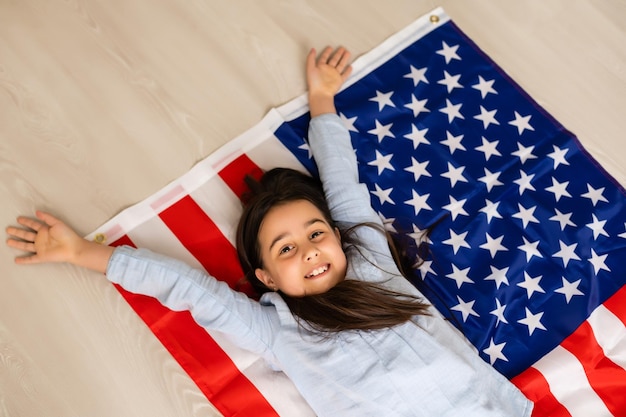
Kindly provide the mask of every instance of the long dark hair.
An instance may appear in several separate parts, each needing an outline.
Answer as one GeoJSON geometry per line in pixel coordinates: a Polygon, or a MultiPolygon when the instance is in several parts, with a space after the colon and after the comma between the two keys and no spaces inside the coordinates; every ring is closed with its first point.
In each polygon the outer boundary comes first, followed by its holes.
{"type": "MultiPolygon", "coordinates": [[[[391,327],[406,322],[416,315],[427,314],[428,305],[416,297],[396,292],[379,285],[360,280],[345,279],[325,293],[300,297],[293,297],[278,291],[297,319],[306,324],[312,329],[324,333],[346,330],[373,330],[391,327]]],[[[255,276],[255,269],[263,267],[258,239],[258,235],[261,223],[270,209],[277,205],[299,200],[307,200],[319,209],[331,227],[336,227],[331,215],[320,181],[312,177],[291,169],[283,168],[275,168],[265,173],[258,182],[250,178],[245,179],[251,191],[244,199],[245,206],[237,230],[236,244],[239,259],[246,278],[259,295],[271,291],[255,276]]],[[[350,246],[357,248],[351,230],[340,230],[344,251],[350,246]]],[[[369,224],[361,227],[374,227],[369,224]]]]}

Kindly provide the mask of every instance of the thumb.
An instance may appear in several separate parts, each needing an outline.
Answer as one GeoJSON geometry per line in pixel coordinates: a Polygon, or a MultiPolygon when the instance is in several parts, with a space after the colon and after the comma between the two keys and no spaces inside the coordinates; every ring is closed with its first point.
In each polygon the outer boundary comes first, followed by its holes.
{"type": "Polygon", "coordinates": [[[37,210],[35,214],[37,218],[43,222],[50,227],[51,227],[59,223],[61,223],[61,221],[49,213],[38,210],[37,210]]]}
{"type": "Polygon", "coordinates": [[[308,54],[306,60],[306,67],[307,71],[308,71],[312,70],[315,66],[316,56],[317,54],[315,48],[311,48],[311,49],[308,54]]]}

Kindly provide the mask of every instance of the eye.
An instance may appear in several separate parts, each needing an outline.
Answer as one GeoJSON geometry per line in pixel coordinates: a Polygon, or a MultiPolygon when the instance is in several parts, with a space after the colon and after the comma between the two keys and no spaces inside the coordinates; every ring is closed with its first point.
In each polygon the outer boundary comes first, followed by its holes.
{"type": "Polygon", "coordinates": [[[324,232],[322,231],[316,231],[311,234],[310,239],[312,239],[312,240],[317,238],[324,234],[324,232]]]}
{"type": "Polygon", "coordinates": [[[285,254],[289,252],[293,249],[293,246],[288,245],[283,247],[279,250],[279,255],[281,255],[285,254]]]}

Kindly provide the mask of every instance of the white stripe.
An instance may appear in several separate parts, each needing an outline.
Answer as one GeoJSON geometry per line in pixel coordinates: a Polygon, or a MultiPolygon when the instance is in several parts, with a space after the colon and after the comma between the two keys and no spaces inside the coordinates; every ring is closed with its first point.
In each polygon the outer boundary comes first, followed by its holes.
{"type": "Polygon", "coordinates": [[[138,248],[145,248],[161,254],[166,254],[170,257],[182,261],[194,268],[203,269],[201,264],[181,243],[174,234],[160,218],[155,216],[141,224],[128,233],[128,236],[138,248]]]}
{"type": "Polygon", "coordinates": [[[620,319],[604,306],[601,305],[589,316],[588,321],[594,332],[596,340],[601,347],[606,357],[622,368],[626,369],[626,329],[620,319]]]}
{"type": "Polygon", "coordinates": [[[301,172],[307,172],[306,168],[298,160],[276,137],[270,137],[261,145],[249,150],[246,155],[258,166],[265,171],[278,166],[286,168],[291,168],[301,172]]]}
{"type": "Polygon", "coordinates": [[[532,366],[542,373],[549,385],[551,391],[554,396],[562,405],[566,407],[573,417],[586,417],[590,416],[599,417],[611,417],[612,415],[603,402],[597,395],[590,386],[583,368],[575,356],[561,346],[557,346],[555,349],[546,355],[532,366]]]}
{"type": "MultiPolygon", "coordinates": [[[[235,247],[236,229],[242,210],[242,206],[240,200],[223,180],[218,176],[216,176],[191,193],[190,195],[194,200],[215,224],[223,235],[228,239],[232,246],[235,247]]],[[[200,235],[203,232],[199,231],[200,235]]]]}

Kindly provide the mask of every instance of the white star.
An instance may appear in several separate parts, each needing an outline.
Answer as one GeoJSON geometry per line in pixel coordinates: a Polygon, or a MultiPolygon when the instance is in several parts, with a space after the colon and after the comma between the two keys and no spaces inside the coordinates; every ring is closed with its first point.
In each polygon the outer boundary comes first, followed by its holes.
{"type": "Polygon", "coordinates": [[[394,201],[390,198],[390,195],[393,190],[393,188],[384,189],[384,191],[378,184],[374,184],[375,186],[375,191],[371,191],[372,194],[379,198],[380,202],[381,205],[387,202],[393,205],[395,205],[394,201]]]}
{"type": "Polygon", "coordinates": [[[420,195],[413,190],[412,191],[412,199],[406,201],[403,203],[413,206],[415,212],[415,216],[417,216],[421,210],[432,210],[432,208],[427,204],[427,200],[431,194],[420,195]]]}
{"type": "Polygon", "coordinates": [[[582,280],[580,279],[574,282],[569,282],[562,276],[562,282],[563,286],[559,288],[554,290],[556,293],[560,293],[564,295],[566,299],[566,302],[568,305],[573,296],[578,295],[584,295],[584,293],[579,290],[578,287],[582,280]]]}
{"type": "Polygon", "coordinates": [[[465,237],[466,237],[468,233],[467,231],[460,234],[456,234],[453,230],[449,230],[450,235],[449,239],[443,241],[444,244],[452,246],[455,255],[461,247],[471,248],[469,244],[465,241],[465,237]]]}
{"type": "MultiPolygon", "coordinates": [[[[621,233],[618,236],[622,238],[626,239],[626,231],[621,233]]],[[[626,229],[626,221],[624,224],[624,228],[626,229]]]]}
{"type": "Polygon", "coordinates": [[[554,169],[556,170],[557,168],[560,164],[569,165],[569,163],[565,158],[566,153],[568,152],[568,148],[560,149],[555,145],[553,145],[553,150],[555,150],[551,153],[547,155],[554,160],[554,169]]]}
{"type": "Polygon", "coordinates": [[[458,56],[457,51],[459,47],[459,45],[450,46],[444,41],[442,41],[442,49],[436,51],[436,53],[445,57],[446,64],[447,64],[453,59],[461,60],[462,59],[458,56]]]}
{"type": "Polygon", "coordinates": [[[498,180],[498,178],[501,173],[502,172],[492,173],[486,168],[484,168],[485,175],[478,180],[486,184],[487,190],[489,192],[491,192],[491,189],[495,186],[503,185],[503,183],[498,180]]]}
{"type": "Polygon", "coordinates": [[[429,112],[431,111],[427,108],[425,106],[428,100],[427,99],[419,100],[416,99],[415,95],[412,95],[412,99],[411,103],[405,105],[405,106],[413,111],[413,115],[415,118],[422,112],[429,112]]]}
{"type": "Polygon", "coordinates": [[[536,256],[540,258],[542,258],[542,256],[540,252],[539,252],[537,248],[540,241],[530,242],[523,235],[524,244],[520,246],[518,246],[518,248],[526,253],[527,262],[529,262],[532,257],[532,256],[536,256]]]}
{"type": "Polygon", "coordinates": [[[312,153],[310,148],[307,142],[304,142],[303,144],[298,147],[298,149],[306,150],[308,155],[308,159],[312,159],[312,153]]]}
{"type": "Polygon", "coordinates": [[[495,117],[497,110],[495,110],[487,111],[481,104],[480,109],[480,114],[475,116],[474,117],[474,118],[483,122],[484,129],[487,129],[490,124],[500,125],[498,124],[500,124],[495,117]]]}
{"type": "Polygon", "coordinates": [[[455,186],[457,182],[469,182],[463,175],[463,171],[465,170],[465,167],[460,167],[456,168],[448,161],[448,171],[441,174],[442,177],[449,179],[451,183],[451,187],[455,186]]]}
{"type": "Polygon", "coordinates": [[[527,225],[531,222],[535,223],[539,223],[538,219],[534,217],[534,211],[536,210],[537,206],[532,207],[527,209],[523,207],[519,202],[518,207],[519,211],[511,216],[522,220],[523,228],[526,229],[527,225]]]}
{"type": "Polygon", "coordinates": [[[394,154],[383,155],[377,150],[375,150],[376,154],[376,159],[368,163],[368,165],[377,167],[378,175],[380,175],[386,169],[393,171],[396,169],[391,165],[390,161],[394,154]]]}
{"type": "Polygon", "coordinates": [[[493,266],[490,266],[491,270],[491,274],[484,279],[487,280],[492,280],[496,283],[496,288],[499,289],[500,285],[503,284],[509,285],[508,279],[506,275],[508,273],[509,267],[504,267],[506,268],[499,269],[493,266]]]}
{"type": "Polygon", "coordinates": [[[378,105],[379,111],[383,111],[382,110],[385,106],[396,107],[394,103],[391,100],[391,96],[395,93],[392,91],[387,93],[383,93],[377,90],[376,93],[376,97],[370,98],[369,101],[373,101],[378,103],[378,105]]]}
{"type": "Polygon", "coordinates": [[[448,72],[444,70],[444,79],[438,81],[438,84],[447,86],[447,92],[450,93],[455,88],[463,88],[463,86],[458,82],[461,76],[460,74],[452,76],[448,72]]]}
{"type": "Polygon", "coordinates": [[[599,201],[608,202],[608,200],[602,195],[604,190],[605,190],[605,187],[604,187],[597,189],[593,188],[590,184],[587,184],[588,192],[581,195],[583,197],[589,198],[592,202],[593,206],[595,207],[598,202],[599,201]]]}
{"type": "Polygon", "coordinates": [[[536,277],[532,277],[524,270],[524,281],[517,284],[517,286],[521,287],[526,289],[528,299],[530,299],[534,292],[546,293],[543,289],[539,284],[539,283],[543,276],[540,275],[536,277]]]}
{"type": "Polygon", "coordinates": [[[557,213],[548,220],[558,221],[560,225],[561,230],[564,230],[566,226],[571,226],[576,227],[577,225],[570,220],[572,213],[562,213],[557,209],[555,207],[555,213],[557,213]]]}
{"type": "Polygon", "coordinates": [[[501,202],[496,202],[494,203],[487,199],[485,201],[485,207],[484,207],[479,211],[486,214],[488,225],[494,217],[502,219],[502,217],[498,211],[498,207],[500,203],[501,202]]]}
{"type": "Polygon", "coordinates": [[[497,90],[493,89],[493,85],[495,80],[491,80],[487,81],[483,79],[483,77],[479,75],[479,82],[476,84],[472,85],[473,88],[480,91],[481,92],[481,96],[483,99],[490,93],[497,94],[497,90]]]}
{"type": "Polygon", "coordinates": [[[589,262],[593,265],[595,274],[597,275],[600,270],[605,270],[611,272],[610,268],[607,267],[605,262],[608,255],[608,254],[601,255],[597,255],[593,248],[592,250],[591,248],[592,255],[590,259],[589,258],[589,262]]]}
{"type": "Polygon", "coordinates": [[[457,294],[457,299],[459,302],[459,304],[450,308],[453,310],[461,312],[463,319],[464,323],[470,315],[480,317],[473,309],[473,307],[475,300],[468,302],[464,302],[457,294]]]}
{"type": "Polygon", "coordinates": [[[423,280],[425,279],[428,273],[430,273],[435,276],[435,271],[431,268],[432,262],[433,261],[423,261],[417,268],[419,272],[422,279],[423,280]]]}
{"type": "Polygon", "coordinates": [[[450,150],[450,154],[453,155],[456,149],[465,151],[467,149],[460,143],[463,139],[464,135],[454,136],[448,131],[446,132],[447,138],[448,139],[441,141],[441,144],[448,146],[450,150]]]}
{"type": "Polygon", "coordinates": [[[397,231],[393,225],[395,218],[386,218],[382,213],[378,212],[378,215],[381,220],[382,223],[385,230],[391,233],[397,233],[397,231]]]}
{"type": "Polygon", "coordinates": [[[504,247],[501,243],[504,237],[504,235],[494,239],[486,232],[486,243],[480,245],[480,248],[489,250],[491,257],[494,259],[498,251],[508,251],[508,248],[504,247]]]}
{"type": "Polygon", "coordinates": [[[599,221],[595,214],[592,214],[593,219],[593,223],[586,224],[586,227],[592,229],[595,241],[597,239],[599,235],[603,235],[608,237],[609,235],[604,229],[604,225],[606,224],[607,220],[605,220],[599,221]]]}
{"type": "Polygon", "coordinates": [[[412,228],[413,230],[412,232],[408,234],[416,243],[419,246],[421,243],[426,242],[430,244],[432,244],[432,242],[428,236],[427,231],[423,230],[422,230],[414,224],[412,224],[412,228]]]}
{"type": "Polygon", "coordinates": [[[540,321],[544,313],[542,312],[535,314],[531,313],[529,309],[525,307],[526,314],[525,318],[518,321],[518,322],[527,326],[529,333],[530,337],[536,329],[547,330],[540,321]]]}
{"type": "Polygon", "coordinates": [[[504,312],[506,308],[506,305],[501,305],[500,301],[497,299],[495,299],[496,304],[496,308],[489,313],[495,316],[496,316],[497,321],[495,326],[497,327],[501,322],[505,324],[508,324],[508,322],[504,316],[504,312]]]}
{"type": "Polygon", "coordinates": [[[580,256],[576,255],[575,250],[577,247],[577,243],[575,243],[568,245],[563,242],[559,240],[560,247],[559,251],[553,254],[553,257],[560,257],[564,263],[564,267],[568,267],[567,266],[570,260],[580,260],[580,256]]]}
{"type": "Polygon", "coordinates": [[[529,159],[534,159],[538,157],[532,153],[534,146],[526,147],[521,144],[522,143],[517,142],[518,148],[519,149],[511,154],[519,157],[522,164],[523,164],[529,159]]]}
{"type": "Polygon", "coordinates": [[[373,129],[372,129],[367,132],[373,135],[376,135],[379,143],[386,137],[388,137],[395,138],[394,134],[390,131],[393,124],[394,123],[390,123],[386,125],[382,125],[378,120],[375,120],[375,125],[377,126],[373,129]]]}
{"type": "Polygon", "coordinates": [[[410,73],[407,74],[402,77],[407,78],[408,78],[412,79],[414,87],[415,87],[420,83],[418,82],[423,82],[427,84],[429,83],[426,77],[425,76],[425,72],[427,71],[427,67],[422,68],[418,69],[414,67],[411,64],[410,69],[410,73]]]}
{"type": "Polygon", "coordinates": [[[354,123],[356,122],[357,118],[356,116],[351,118],[347,118],[343,113],[339,113],[339,116],[344,125],[348,130],[348,131],[357,132],[358,134],[358,130],[354,127],[354,123]]]}
{"type": "Polygon", "coordinates": [[[447,114],[449,123],[452,123],[455,118],[465,119],[464,118],[463,116],[460,112],[460,108],[462,107],[462,103],[457,104],[453,105],[448,98],[447,100],[446,98],[446,106],[438,111],[447,114]]]}
{"type": "Polygon", "coordinates": [[[428,128],[419,129],[412,123],[412,132],[409,134],[403,136],[412,141],[415,150],[421,144],[430,144],[430,142],[425,138],[425,134],[428,132],[428,128]]]}
{"type": "Polygon", "coordinates": [[[450,203],[442,208],[446,209],[451,212],[452,220],[454,221],[458,215],[463,215],[467,216],[469,214],[464,210],[463,206],[468,199],[465,199],[457,201],[453,196],[449,196],[450,203]]]}
{"type": "Polygon", "coordinates": [[[515,120],[510,121],[509,124],[515,126],[518,130],[518,134],[521,136],[525,129],[526,130],[534,131],[534,128],[530,125],[529,120],[531,119],[531,115],[525,116],[521,116],[519,113],[515,112],[515,120]]]}
{"type": "Polygon", "coordinates": [[[502,352],[507,342],[504,342],[499,344],[495,344],[492,337],[489,346],[482,352],[489,356],[490,360],[490,364],[492,365],[499,359],[508,362],[507,358],[502,352]]]}
{"type": "Polygon", "coordinates": [[[417,182],[422,175],[429,177],[431,177],[431,175],[426,168],[429,163],[429,161],[422,162],[418,162],[414,157],[411,157],[412,165],[404,169],[404,170],[412,173],[414,177],[414,181],[417,182]]]}
{"type": "Polygon", "coordinates": [[[567,181],[560,183],[552,176],[552,186],[544,188],[546,192],[547,191],[553,193],[555,198],[558,203],[561,197],[565,196],[566,197],[571,197],[571,195],[566,189],[569,184],[569,181],[567,181]]]}
{"type": "Polygon", "coordinates": [[[518,184],[519,188],[519,192],[520,196],[522,195],[524,191],[528,189],[528,190],[535,191],[535,188],[531,184],[532,179],[534,178],[535,174],[528,175],[524,172],[520,170],[520,178],[516,180],[514,180],[514,183],[518,184]]]}
{"type": "Polygon", "coordinates": [[[497,156],[501,156],[501,154],[496,148],[499,142],[498,140],[491,142],[487,141],[483,136],[482,138],[482,145],[478,147],[475,148],[475,150],[483,152],[486,160],[487,161],[489,160],[491,156],[495,155],[497,156]]]}
{"type": "Polygon", "coordinates": [[[458,268],[454,265],[452,265],[453,271],[451,274],[446,275],[446,277],[455,280],[458,289],[461,287],[463,283],[467,283],[472,284],[475,282],[468,277],[469,267],[462,270],[458,268]]]}

